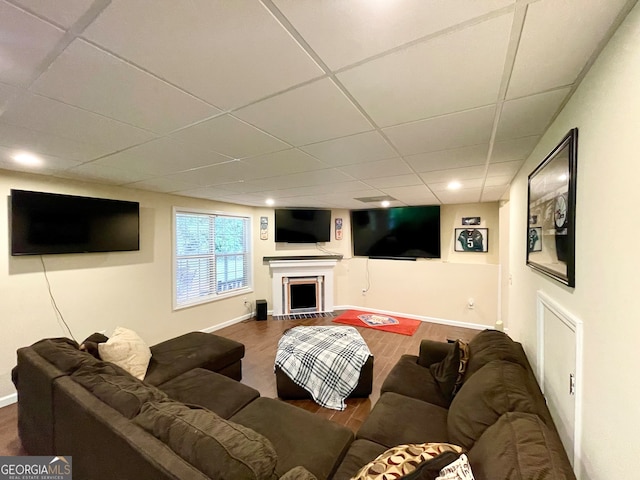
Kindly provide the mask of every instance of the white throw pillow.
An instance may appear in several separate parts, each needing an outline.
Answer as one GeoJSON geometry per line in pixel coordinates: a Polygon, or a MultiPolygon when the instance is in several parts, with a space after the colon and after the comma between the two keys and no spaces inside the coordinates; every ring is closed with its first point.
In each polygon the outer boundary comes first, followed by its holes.
{"type": "Polygon", "coordinates": [[[98,347],[101,359],[116,364],[138,379],[143,380],[147,370],[151,357],[151,353],[150,349],[138,334],[131,330],[121,327],[117,327],[112,335],[107,342],[98,344],[98,347]]]}
{"type": "Polygon", "coordinates": [[[474,477],[466,455],[462,454],[457,460],[445,467],[440,471],[440,475],[435,480],[474,480],[474,477]]]}

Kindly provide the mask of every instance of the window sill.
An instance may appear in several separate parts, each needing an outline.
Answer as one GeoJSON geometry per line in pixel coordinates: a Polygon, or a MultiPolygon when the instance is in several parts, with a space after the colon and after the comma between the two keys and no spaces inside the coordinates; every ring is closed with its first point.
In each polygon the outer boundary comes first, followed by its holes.
{"type": "Polygon", "coordinates": [[[241,295],[245,295],[253,293],[252,287],[246,287],[244,288],[225,293],[213,296],[205,297],[204,298],[195,300],[191,302],[179,305],[173,304],[173,311],[177,311],[196,306],[227,299],[241,295]]]}

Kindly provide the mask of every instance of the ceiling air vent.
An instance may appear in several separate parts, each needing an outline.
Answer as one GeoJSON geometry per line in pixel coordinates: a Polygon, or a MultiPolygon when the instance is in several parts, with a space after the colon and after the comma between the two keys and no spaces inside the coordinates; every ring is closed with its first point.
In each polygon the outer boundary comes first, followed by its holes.
{"type": "Polygon", "coordinates": [[[355,198],[355,199],[364,203],[379,203],[383,201],[395,201],[396,199],[390,196],[386,195],[379,195],[381,196],[363,197],[359,198],[355,198]]]}

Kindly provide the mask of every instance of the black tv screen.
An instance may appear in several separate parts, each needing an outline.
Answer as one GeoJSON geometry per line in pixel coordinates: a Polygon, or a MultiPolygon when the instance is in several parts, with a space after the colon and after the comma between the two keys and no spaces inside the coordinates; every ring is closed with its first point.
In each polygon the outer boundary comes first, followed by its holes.
{"type": "Polygon", "coordinates": [[[354,256],[361,256],[385,258],[440,258],[440,206],[412,206],[351,211],[351,222],[353,249],[354,256]]]}
{"type": "Polygon", "coordinates": [[[331,211],[318,209],[275,209],[275,242],[298,243],[307,243],[328,242],[330,239],[331,221],[331,211]]]}
{"type": "Polygon", "coordinates": [[[133,202],[18,190],[11,190],[11,254],[15,256],[20,255],[29,255],[139,250],[139,203],[133,202]]]}

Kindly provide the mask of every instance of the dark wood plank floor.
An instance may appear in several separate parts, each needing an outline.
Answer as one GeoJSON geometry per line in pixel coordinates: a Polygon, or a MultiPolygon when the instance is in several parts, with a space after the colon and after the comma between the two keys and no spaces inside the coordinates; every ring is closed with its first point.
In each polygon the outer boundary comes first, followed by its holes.
{"type": "MultiPolygon", "coordinates": [[[[321,407],[311,400],[296,400],[287,402],[348,427],[356,432],[366,418],[379,396],[379,391],[384,379],[401,355],[407,353],[417,355],[420,341],[424,338],[440,341],[458,338],[468,341],[476,334],[477,330],[449,326],[423,322],[414,336],[408,336],[379,331],[362,327],[357,327],[374,356],[374,378],[372,395],[365,399],[347,399],[347,409],[341,412],[321,407]]],[[[334,325],[331,318],[323,318],[300,320],[275,320],[270,317],[265,321],[248,320],[214,332],[245,344],[246,352],[243,362],[243,378],[242,382],[260,391],[262,396],[276,398],[275,375],[273,369],[278,339],[286,329],[300,325],[334,325]]],[[[0,456],[9,455],[25,455],[17,434],[17,407],[16,404],[0,409],[0,456]]]]}

